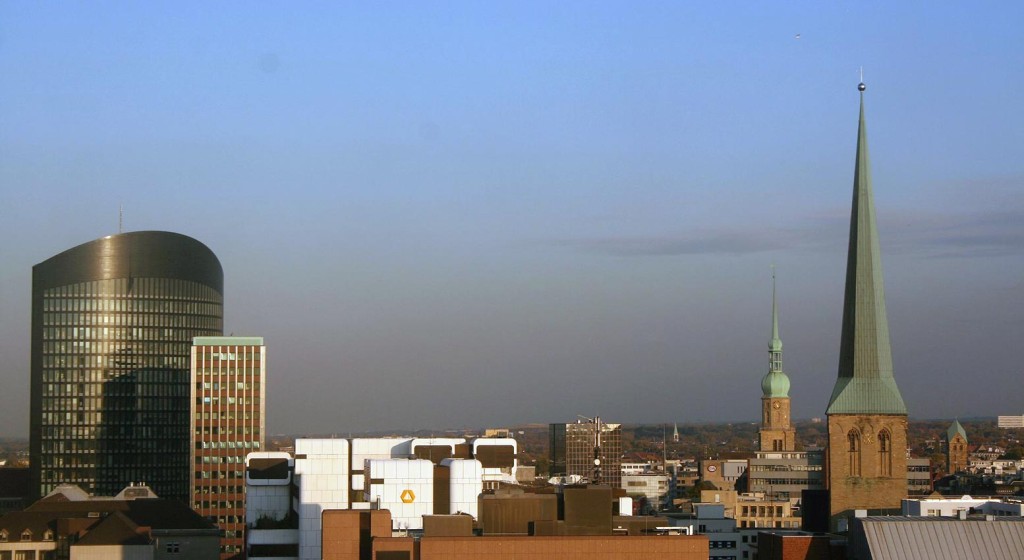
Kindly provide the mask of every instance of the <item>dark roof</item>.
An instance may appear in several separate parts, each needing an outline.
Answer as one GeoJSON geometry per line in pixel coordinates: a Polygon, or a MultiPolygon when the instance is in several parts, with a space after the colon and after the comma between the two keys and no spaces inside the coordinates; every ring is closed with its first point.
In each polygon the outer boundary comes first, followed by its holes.
{"type": "Polygon", "coordinates": [[[91,512],[106,513],[122,512],[137,525],[149,527],[155,530],[199,530],[216,528],[212,523],[179,501],[170,499],[149,498],[145,499],[121,500],[54,501],[50,500],[40,500],[30,506],[26,512],[44,512],[52,514],[56,517],[88,517],[91,512]]]}
{"type": "Polygon", "coordinates": [[[17,542],[21,540],[21,535],[26,528],[32,531],[32,541],[42,541],[44,533],[48,530],[56,532],[56,521],[53,515],[46,513],[29,512],[12,512],[0,517],[0,530],[8,530],[8,542],[17,542]]]}
{"type": "Polygon", "coordinates": [[[28,468],[0,468],[0,498],[23,498],[30,495],[30,477],[28,468]]]}
{"type": "Polygon", "coordinates": [[[146,535],[140,532],[140,528],[121,512],[115,512],[104,519],[91,529],[76,545],[92,546],[101,545],[148,545],[151,541],[146,535]]]}

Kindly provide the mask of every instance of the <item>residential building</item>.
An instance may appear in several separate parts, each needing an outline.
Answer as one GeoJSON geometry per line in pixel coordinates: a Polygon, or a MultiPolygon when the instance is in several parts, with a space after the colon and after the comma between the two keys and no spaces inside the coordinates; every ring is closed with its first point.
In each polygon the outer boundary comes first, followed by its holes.
{"type": "Polygon", "coordinates": [[[71,248],[33,267],[30,405],[30,462],[33,497],[45,495],[61,484],[74,483],[93,495],[111,495],[133,482],[145,482],[161,496],[189,503],[190,472],[189,429],[189,358],[193,337],[222,335],[223,271],[214,253],[197,240],[175,233],[151,231],[112,235],[71,248]]]}
{"type": "Polygon", "coordinates": [[[0,557],[4,560],[64,560],[161,559],[217,560],[219,532],[214,525],[178,500],[161,499],[147,486],[129,486],[113,497],[93,497],[75,485],[62,485],[23,511],[8,513],[0,518],[0,557]]]}
{"type": "Polygon", "coordinates": [[[898,510],[901,501],[907,494],[907,410],[894,378],[879,245],[871,180],[864,106],[864,86],[862,82],[858,88],[860,92],[860,109],[851,221],[838,375],[827,409],[828,433],[827,487],[829,491],[831,525],[836,528],[856,510],[885,511],[898,510]]]}
{"type": "Polygon", "coordinates": [[[222,558],[229,558],[244,552],[246,488],[245,477],[245,458],[248,453],[264,450],[265,443],[266,348],[262,337],[195,337],[191,353],[191,462],[193,466],[190,491],[192,508],[218,525],[222,532],[221,547],[222,558]]]}

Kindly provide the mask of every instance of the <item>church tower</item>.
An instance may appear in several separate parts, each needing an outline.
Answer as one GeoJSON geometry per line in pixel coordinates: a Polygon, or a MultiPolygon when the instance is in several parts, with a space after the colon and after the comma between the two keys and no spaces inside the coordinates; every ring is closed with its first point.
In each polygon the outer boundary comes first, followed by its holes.
{"type": "Polygon", "coordinates": [[[967,450],[968,442],[965,430],[958,420],[954,420],[954,423],[948,428],[946,436],[946,444],[947,474],[951,474],[965,470],[968,465],[968,452],[967,450]]]}
{"type": "Polygon", "coordinates": [[[782,370],[782,345],[778,330],[778,317],[775,290],[775,278],[773,274],[772,315],[772,337],[769,347],[770,363],[768,372],[762,380],[762,425],[760,431],[760,451],[795,451],[795,430],[791,424],[790,399],[788,395],[790,384],[788,377],[782,370]]]}
{"type": "Polygon", "coordinates": [[[827,483],[830,494],[830,510],[835,528],[840,518],[851,516],[856,509],[867,509],[871,514],[883,510],[898,511],[907,492],[907,410],[894,378],[870,170],[864,107],[865,84],[861,83],[859,122],[838,376],[826,412],[828,419],[827,483]]]}

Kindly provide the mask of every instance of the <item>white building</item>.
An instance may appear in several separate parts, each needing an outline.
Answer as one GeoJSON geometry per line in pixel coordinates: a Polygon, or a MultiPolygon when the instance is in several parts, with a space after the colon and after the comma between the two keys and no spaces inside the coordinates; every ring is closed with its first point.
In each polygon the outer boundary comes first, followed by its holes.
{"type": "Polygon", "coordinates": [[[1024,428],[1024,415],[1019,416],[998,416],[997,421],[998,428],[1007,428],[1009,429],[1024,428]]]}
{"type": "Polygon", "coordinates": [[[487,483],[515,483],[517,444],[512,438],[479,438],[468,441],[462,438],[355,438],[351,439],[296,439],[294,456],[281,452],[252,453],[246,457],[248,549],[251,556],[305,560],[318,560],[321,556],[321,516],[323,511],[335,509],[386,509],[391,511],[393,528],[396,533],[422,530],[422,515],[465,513],[477,518],[478,497],[487,483]],[[273,546],[274,556],[265,554],[273,546]]]}
{"type": "Polygon", "coordinates": [[[1020,499],[974,498],[968,495],[957,498],[940,498],[908,499],[902,500],[902,516],[923,516],[932,517],[941,516],[956,517],[964,513],[976,513],[1000,517],[1024,517],[1024,504],[1020,499]]]}

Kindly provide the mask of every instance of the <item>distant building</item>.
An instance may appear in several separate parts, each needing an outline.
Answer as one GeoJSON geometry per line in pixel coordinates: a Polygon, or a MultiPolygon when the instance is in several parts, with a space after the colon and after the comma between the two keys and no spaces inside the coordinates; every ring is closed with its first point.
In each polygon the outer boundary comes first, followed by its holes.
{"type": "Polygon", "coordinates": [[[789,395],[790,381],[782,368],[782,342],[779,336],[778,315],[775,293],[775,281],[773,272],[772,315],[772,337],[769,347],[769,370],[762,380],[762,423],[760,431],[760,451],[795,451],[795,430],[791,423],[791,405],[789,395]]]}
{"type": "Polygon", "coordinates": [[[998,416],[997,421],[998,428],[1013,429],[1017,429],[1024,428],[1024,415],[1020,416],[998,416]]]}
{"type": "Polygon", "coordinates": [[[264,450],[265,444],[266,349],[262,337],[195,337],[191,354],[191,445],[193,472],[191,483],[192,508],[215,522],[223,533],[221,544],[221,558],[229,558],[243,552],[245,541],[245,458],[248,453],[264,450]]]}
{"type": "Polygon", "coordinates": [[[214,560],[218,558],[219,530],[181,501],[158,498],[147,486],[130,486],[113,497],[92,497],[75,485],[62,485],[23,511],[8,513],[0,518],[0,558],[7,560],[106,560],[115,558],[214,560]]]}
{"type": "Polygon", "coordinates": [[[749,460],[748,475],[748,491],[756,493],[764,493],[779,499],[799,499],[803,490],[819,490],[824,488],[824,467],[825,455],[822,450],[810,450],[808,451],[770,452],[757,452],[755,457],[749,460]]]}
{"type": "Polygon", "coordinates": [[[1016,499],[986,498],[974,498],[969,495],[958,497],[933,497],[903,500],[901,512],[903,516],[952,517],[958,517],[965,514],[979,514],[998,517],[1024,517],[1024,503],[1016,499]]]}
{"type": "Polygon", "coordinates": [[[189,428],[189,356],[193,337],[222,335],[223,270],[215,254],[199,241],[176,233],[148,231],[112,235],[69,249],[33,267],[30,423],[30,462],[33,497],[44,495],[63,483],[76,484],[92,495],[111,495],[133,482],[145,482],[163,497],[189,502],[190,473],[189,428]]]}
{"type": "Polygon", "coordinates": [[[621,460],[622,456],[621,425],[605,423],[599,418],[595,418],[570,424],[550,424],[550,455],[552,459],[552,475],[577,475],[592,483],[607,484],[614,488],[621,486],[621,460]]]}
{"type": "Polygon", "coordinates": [[[827,485],[829,490],[831,526],[836,529],[857,510],[896,511],[907,494],[907,410],[894,378],[879,245],[871,180],[863,93],[865,86],[861,84],[860,110],[842,328],[837,380],[827,407],[828,433],[827,485]]]}
{"type": "Polygon", "coordinates": [[[715,459],[707,459],[700,462],[700,469],[701,481],[709,483],[721,490],[735,490],[737,483],[747,470],[748,466],[748,460],[744,459],[727,459],[723,460],[715,459]]]}
{"type": "Polygon", "coordinates": [[[954,420],[953,424],[948,428],[944,444],[946,455],[946,472],[951,474],[965,470],[968,465],[968,441],[965,430],[958,420],[954,420]]]}

